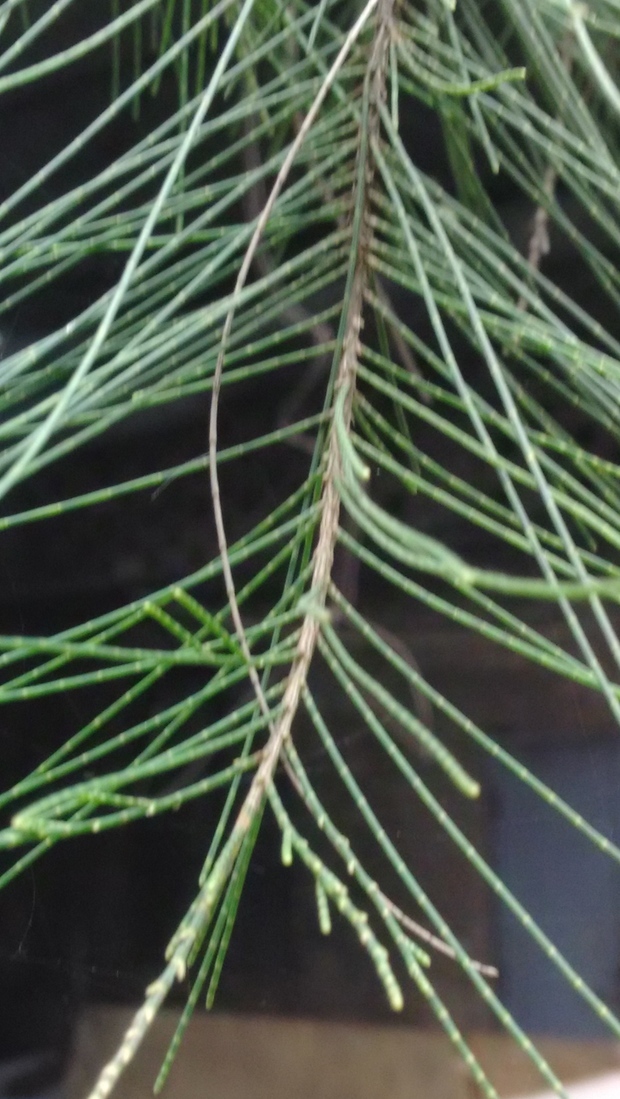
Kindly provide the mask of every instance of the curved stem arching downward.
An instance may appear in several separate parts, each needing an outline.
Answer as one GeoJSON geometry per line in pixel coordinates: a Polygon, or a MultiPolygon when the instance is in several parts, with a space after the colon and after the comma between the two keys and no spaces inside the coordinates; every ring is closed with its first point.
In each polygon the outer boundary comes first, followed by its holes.
{"type": "Polygon", "coordinates": [[[174,982],[183,978],[202,941],[244,844],[262,807],[298,709],[319,636],[321,616],[328,592],[339,527],[340,501],[337,483],[341,457],[336,432],[331,430],[327,447],[320,523],[313,558],[310,591],[299,636],[276,720],[272,716],[253,661],[238,602],[227,545],[217,468],[219,398],[226,352],[239,296],[249,274],[251,263],[283,186],[333,84],[373,12],[377,8],[375,32],[369,48],[353,195],[350,261],[341,331],[340,353],[337,361],[334,394],[346,387],[344,422],[350,424],[365,292],[369,275],[368,256],[370,233],[368,198],[372,176],[370,136],[379,130],[379,107],[384,98],[389,54],[393,0],[369,0],[347,35],[313,102],[282,165],[256,226],[237,276],[232,302],[224,326],[214,375],[209,425],[209,469],[214,515],[223,574],[231,615],[260,709],[268,721],[269,735],[252,781],[230,833],[207,878],[168,947],[166,969],[150,987],[118,1051],[102,1071],[88,1099],[107,1099],[127,1064],[132,1059],[174,982]]]}

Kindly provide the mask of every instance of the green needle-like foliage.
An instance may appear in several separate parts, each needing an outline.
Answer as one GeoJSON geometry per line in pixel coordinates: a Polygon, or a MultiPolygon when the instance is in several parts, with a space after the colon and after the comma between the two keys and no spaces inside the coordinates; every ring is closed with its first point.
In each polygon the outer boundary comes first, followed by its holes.
{"type": "Polygon", "coordinates": [[[272,814],[282,834],[282,862],[304,865],[325,935],[342,918],[370,956],[391,1007],[398,1011],[412,988],[425,998],[487,1097],[497,1094],[433,984],[433,952],[448,953],[557,1096],[563,1085],[497,997],[490,967],[469,955],[386,829],[311,681],[319,665],[358,727],[389,757],[407,798],[419,799],[456,847],[616,1038],[620,1021],[576,972],[479,853],[416,769],[416,750],[431,758],[465,799],[479,796],[481,778],[459,759],[459,741],[507,768],[613,861],[620,851],[427,681],[389,633],[354,605],[333,564],[338,554],[393,591],[602,696],[620,726],[620,642],[616,630],[620,585],[620,467],[571,438],[575,412],[613,441],[620,439],[620,186],[617,0],[457,0],[360,0],[354,4],[297,0],[113,0],[98,26],[60,48],[58,30],[77,4],[0,2],[0,94],[36,84],[100,51],[110,66],[111,99],[102,114],[0,204],[0,322],[94,256],[112,257],[117,278],[70,322],[0,359],[0,531],[21,526],[34,548],[40,523],[114,501],[130,509],[133,497],[195,477],[209,481],[218,550],[199,570],[130,603],[48,636],[0,636],[0,703],[13,704],[106,685],[106,704],[0,798],[6,813],[4,885],[60,840],[122,826],[220,791],[221,812],[189,910],[171,936],[165,961],[116,1057],[103,1071],[90,1099],[107,1097],[174,984],[191,972],[191,994],[157,1086],[163,1082],[192,1011],[202,995],[212,1004],[262,819],[272,814]],[[22,486],[55,462],[80,463],[80,448],[122,423],[203,396],[207,449],[184,462],[127,479],[29,505],[22,486]],[[305,472],[242,531],[229,538],[228,467],[286,446],[304,456],[305,472]],[[342,785],[342,794],[383,855],[385,882],[367,867],[304,762],[305,739],[296,737],[301,717],[342,785]],[[235,444],[221,442],[221,403],[235,386],[286,395],[289,415],[235,444]],[[550,228],[564,236],[603,303],[596,316],[543,273],[550,228]],[[448,188],[423,171],[406,131],[422,110],[435,124],[454,178],[448,188]],[[497,179],[507,182],[531,207],[534,227],[523,256],[498,218],[493,199],[497,179]],[[475,531],[495,567],[481,566],[413,520],[417,501],[431,502],[438,529],[475,531]],[[124,114],[136,125],[136,142],[100,170],[84,171],[85,153],[124,114]],[[144,717],[138,706],[183,668],[194,686],[144,717]],[[454,727],[449,745],[393,687],[395,680],[454,727]],[[388,893],[395,875],[425,926],[419,934],[388,893]],[[534,608],[552,603],[566,629],[549,637],[534,608]],[[163,107],[151,129],[138,128],[148,96],[163,107]],[[354,637],[376,656],[375,672],[363,665],[354,637]],[[66,169],[74,182],[59,192],[54,180],[66,169]],[[309,391],[323,393],[315,408],[304,402],[309,391]]]}

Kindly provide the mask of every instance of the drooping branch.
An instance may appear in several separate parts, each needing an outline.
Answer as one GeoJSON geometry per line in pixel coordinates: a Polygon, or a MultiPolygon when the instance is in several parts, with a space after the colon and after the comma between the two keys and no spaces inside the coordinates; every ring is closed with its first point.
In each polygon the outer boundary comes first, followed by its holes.
{"type": "MultiPolygon", "coordinates": [[[[369,197],[374,168],[370,153],[370,138],[379,132],[379,108],[386,96],[386,75],[393,11],[393,0],[383,0],[376,5],[375,31],[370,48],[364,88],[363,108],[360,125],[358,155],[353,193],[352,245],[345,320],[334,393],[346,386],[345,421],[350,422],[363,319],[364,297],[369,276],[368,257],[370,237],[369,197]]],[[[322,512],[317,542],[314,552],[311,588],[311,609],[305,613],[277,721],[272,724],[261,762],[233,828],[229,851],[238,851],[267,792],[298,709],[302,690],[314,655],[320,628],[320,613],[325,604],[339,528],[340,500],[336,484],[341,463],[336,435],[332,430],[329,441],[323,488],[322,512]]],[[[283,181],[336,75],[347,42],[354,42],[353,27],[340,53],[296,138],[257,225],[255,236],[256,244],[248,249],[242,270],[247,270],[275,200],[279,181],[283,181]]],[[[243,629],[230,576],[229,598],[232,612],[241,641],[243,629]]],[[[223,560],[227,558],[225,538],[220,545],[223,560]]],[[[362,30],[361,17],[355,26],[362,30]]],[[[250,652],[246,655],[251,670],[250,652]]],[[[215,459],[211,468],[216,471],[215,459]]]]}
{"type": "Polygon", "coordinates": [[[359,354],[364,305],[369,279],[369,252],[371,240],[370,194],[374,171],[370,139],[379,133],[379,107],[384,102],[394,0],[370,0],[348,34],[284,161],[258,221],[238,274],[232,305],[225,322],[213,381],[209,444],[212,497],[224,578],[232,617],[260,708],[269,720],[269,735],[254,777],[227,840],[208,877],[168,947],[166,969],[148,989],[144,1004],[136,1015],[118,1052],[102,1071],[89,1099],[107,1099],[124,1069],[135,1054],[174,981],[183,979],[219,902],[243,844],[261,810],[291,731],[319,638],[321,614],[326,604],[339,528],[340,500],[337,485],[341,457],[335,430],[330,431],[324,475],[321,517],[314,554],[311,584],[296,648],[276,720],[272,718],[253,662],[240,613],[228,553],[217,472],[217,413],[227,344],[232,328],[235,306],[268,221],[296,157],[342,67],[371,14],[375,11],[375,27],[368,54],[355,176],[352,195],[351,256],[340,347],[334,387],[334,397],[346,386],[345,425],[350,425],[359,354]]]}
{"type": "MultiPolygon", "coordinates": [[[[363,107],[359,133],[358,160],[353,194],[352,257],[342,342],[334,389],[335,395],[346,386],[345,425],[350,425],[359,353],[365,294],[369,277],[368,257],[371,240],[370,195],[374,166],[370,149],[370,138],[379,132],[379,105],[385,100],[387,64],[393,14],[393,0],[382,0],[376,9],[375,28],[365,80],[363,107]]],[[[273,727],[259,767],[235,825],[245,835],[264,798],[291,730],[316,647],[321,626],[321,612],[324,608],[331,576],[339,527],[340,499],[337,485],[340,469],[340,455],[336,433],[333,429],[330,434],[323,488],[322,512],[317,542],[314,552],[309,609],[305,615],[277,721],[273,727]]]]}

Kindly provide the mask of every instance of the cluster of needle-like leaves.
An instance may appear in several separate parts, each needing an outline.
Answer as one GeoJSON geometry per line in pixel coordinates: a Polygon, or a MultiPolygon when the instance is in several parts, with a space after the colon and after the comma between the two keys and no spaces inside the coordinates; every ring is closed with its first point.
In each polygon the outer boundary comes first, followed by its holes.
{"type": "Polygon", "coordinates": [[[0,636],[0,702],[7,705],[105,685],[109,701],[3,796],[5,884],[57,842],[167,812],[217,789],[225,795],[193,903],[171,938],[166,961],[116,1058],[104,1070],[91,1099],[107,1096],[175,981],[191,972],[194,982],[160,1085],[193,1008],[204,991],[212,1004],[263,813],[274,814],[282,834],[282,860],[305,865],[325,934],[337,911],[368,951],[392,1008],[403,1005],[405,973],[432,1008],[488,1098],[497,1094],[433,984],[432,950],[448,952],[558,1096],[563,1085],[500,1001],[488,966],[470,957],[383,825],[372,797],[356,777],[310,677],[315,663],[327,670],[356,723],[387,755],[402,780],[403,797],[420,799],[457,848],[616,1037],[620,1022],[554,946],[449,815],[403,746],[407,738],[438,765],[464,798],[478,797],[481,780],[459,760],[458,737],[499,761],[616,862],[620,851],[455,707],[345,593],[333,565],[337,552],[406,598],[604,696],[612,720],[620,721],[620,643],[616,631],[620,584],[620,466],[577,443],[567,427],[578,416],[616,445],[620,430],[618,73],[616,67],[620,14],[618,0],[520,0],[335,3],[300,0],[116,0],[94,25],[71,36],[76,3],[0,2],[0,93],[8,97],[29,82],[42,89],[53,74],[105,49],[111,73],[111,103],[71,143],[0,203],[0,319],[54,288],[89,256],[113,256],[119,276],[71,321],[0,359],[0,531],[21,527],[34,546],[40,523],[79,509],[86,525],[94,508],[193,477],[209,480],[219,550],[202,568],[143,598],[50,636],[0,636]],[[58,460],[79,462],[82,447],[124,421],[203,394],[208,453],[132,478],[33,506],[12,506],[18,489],[58,460]],[[303,712],[351,804],[429,929],[424,949],[404,914],[355,850],[345,822],[328,811],[296,740],[296,723],[303,712]],[[284,443],[304,457],[303,474],[239,537],[229,538],[221,471],[251,456],[258,464],[284,443]],[[286,396],[287,414],[238,443],[221,445],[219,407],[229,388],[259,385],[286,396]],[[174,85],[174,107],[102,170],[89,170],[88,150],[124,112],[138,124],[144,99],[174,85]],[[552,225],[603,302],[596,316],[543,272],[552,225]],[[441,134],[453,179],[449,187],[422,170],[406,120],[423,109],[441,134]],[[353,636],[361,637],[377,662],[453,725],[450,745],[357,657],[353,636]],[[494,180],[506,181],[529,205],[534,224],[523,253],[514,246],[493,205],[494,180]],[[191,669],[193,688],[145,717],[138,704],[180,669],[191,669]],[[494,567],[481,566],[436,532],[474,530],[494,567]],[[552,602],[566,627],[564,644],[529,609],[552,602]],[[409,503],[397,513],[375,488],[380,472],[409,503]],[[415,521],[418,500],[448,522],[431,530],[415,521]],[[57,194],[56,177],[74,163],[80,182],[57,194]],[[308,389],[324,394],[314,409],[303,398],[308,389]]]}

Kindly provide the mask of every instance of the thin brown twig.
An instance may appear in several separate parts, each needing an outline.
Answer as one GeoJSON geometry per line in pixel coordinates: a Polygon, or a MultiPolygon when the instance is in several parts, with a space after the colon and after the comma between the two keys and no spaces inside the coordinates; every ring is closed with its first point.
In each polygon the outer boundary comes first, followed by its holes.
{"type": "MultiPolygon", "coordinates": [[[[438,952],[456,961],[456,953],[444,940],[434,934],[407,915],[380,890],[381,900],[400,924],[409,932],[438,952]]],[[[500,975],[498,969],[494,966],[471,959],[471,964],[481,975],[492,978],[496,978],[500,975]]]]}
{"type": "MultiPolygon", "coordinates": [[[[534,213],[532,224],[532,230],[528,244],[527,256],[528,262],[533,271],[539,271],[542,259],[549,254],[551,246],[549,228],[550,217],[548,206],[540,202],[534,213]]],[[[569,74],[571,70],[573,57],[574,35],[571,31],[567,31],[562,40],[559,47],[560,59],[569,74]]],[[[544,174],[542,188],[543,193],[550,201],[553,199],[558,176],[557,169],[553,164],[549,164],[544,174]]],[[[517,308],[522,311],[527,310],[527,298],[522,294],[518,299],[517,308]]],[[[560,119],[564,112],[560,111],[560,119]]]]}
{"type": "MultiPolygon", "coordinates": [[[[539,204],[535,211],[532,224],[532,232],[529,239],[527,257],[529,264],[533,271],[538,271],[542,260],[550,251],[549,220],[549,211],[547,206],[539,204]]],[[[543,192],[549,199],[553,199],[557,178],[557,171],[553,165],[549,165],[544,173],[543,182],[543,192]]],[[[527,298],[522,293],[517,303],[517,308],[523,311],[527,310],[527,298]]]]}
{"type": "MultiPolygon", "coordinates": [[[[240,645],[248,666],[248,673],[262,712],[268,718],[269,736],[261,761],[234,825],[231,835],[232,844],[226,848],[228,857],[239,847],[263,801],[290,730],[317,641],[319,623],[315,614],[306,613],[277,720],[273,722],[251,654],[237,600],[235,585],[229,558],[217,469],[218,410],[225,354],[232,327],[236,304],[276,201],[290,172],[296,157],[352,47],[380,0],[369,0],[349,32],[285,158],[257,223],[237,277],[231,307],[225,320],[213,382],[209,429],[210,478],[213,507],[223,574],[231,613],[240,645]]],[[[311,588],[317,600],[324,601],[330,576],[338,525],[339,497],[334,483],[339,460],[335,435],[332,434],[328,454],[322,515],[315,552],[311,588]]],[[[341,385],[348,379],[353,367],[362,312],[357,320],[353,315],[344,343],[338,378],[341,385]]],[[[361,311],[361,286],[356,296],[354,287],[352,297],[361,311]]]]}

